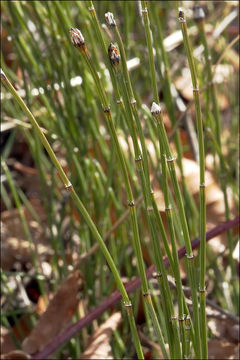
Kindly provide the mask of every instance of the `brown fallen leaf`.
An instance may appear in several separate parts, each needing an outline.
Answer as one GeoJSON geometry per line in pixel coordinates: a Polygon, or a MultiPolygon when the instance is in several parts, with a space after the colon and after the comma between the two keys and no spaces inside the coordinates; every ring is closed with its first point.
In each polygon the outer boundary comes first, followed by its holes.
{"type": "Polygon", "coordinates": [[[234,344],[230,343],[222,338],[220,339],[213,339],[209,340],[208,345],[208,354],[209,354],[208,358],[211,359],[239,359],[239,345],[234,344]]]}
{"type": "MultiPolygon", "coordinates": [[[[16,262],[23,264],[31,260],[31,245],[26,239],[26,237],[22,223],[17,209],[12,209],[1,212],[1,262],[3,270],[11,270],[15,263],[16,262]]],[[[43,230],[40,226],[34,219],[26,207],[22,205],[22,210],[28,223],[31,236],[37,249],[37,256],[48,253],[49,249],[43,230]]],[[[32,199],[31,204],[40,217],[41,221],[45,222],[45,214],[41,202],[37,199],[32,199]]]]}
{"type": "Polygon", "coordinates": [[[11,351],[16,349],[16,346],[11,335],[11,334],[8,329],[2,326],[1,326],[0,330],[1,338],[0,336],[1,348],[1,353],[7,353],[11,351]]]}
{"type": "Polygon", "coordinates": [[[42,349],[52,340],[54,336],[62,331],[69,323],[77,307],[79,301],[78,298],[78,293],[80,289],[80,280],[82,279],[81,275],[79,271],[75,271],[75,272],[69,275],[68,277],[60,286],[52,300],[50,302],[46,310],[40,318],[37,323],[35,327],[27,338],[23,341],[22,345],[22,349],[27,353],[32,354],[42,349]]]}
{"type": "Polygon", "coordinates": [[[20,360],[31,359],[30,355],[20,350],[15,350],[10,352],[6,354],[3,354],[1,358],[1,359],[18,360],[20,360]]]}
{"type": "Polygon", "coordinates": [[[29,335],[29,334],[31,330],[29,323],[30,325],[30,314],[23,314],[22,316],[18,318],[17,323],[15,323],[11,329],[11,331],[5,327],[1,326],[0,330],[1,338],[0,337],[1,343],[1,353],[3,354],[7,354],[18,349],[16,349],[16,344],[13,339],[13,335],[14,336],[17,342],[21,343],[23,339],[24,338],[29,335]]]}
{"type": "Polygon", "coordinates": [[[215,308],[210,305],[214,302],[211,302],[209,307],[207,304],[206,311],[207,315],[209,319],[208,322],[208,327],[210,328],[211,332],[215,337],[219,338],[223,338],[227,341],[235,343],[239,341],[239,324],[236,322],[240,320],[239,319],[238,317],[231,314],[229,314],[223,310],[217,309],[213,309],[215,308]]]}
{"type": "Polygon", "coordinates": [[[90,338],[88,347],[81,356],[80,359],[113,359],[113,356],[111,352],[110,340],[111,340],[112,333],[118,326],[122,320],[120,312],[117,312],[110,316],[110,318],[105,321],[90,338]]]}

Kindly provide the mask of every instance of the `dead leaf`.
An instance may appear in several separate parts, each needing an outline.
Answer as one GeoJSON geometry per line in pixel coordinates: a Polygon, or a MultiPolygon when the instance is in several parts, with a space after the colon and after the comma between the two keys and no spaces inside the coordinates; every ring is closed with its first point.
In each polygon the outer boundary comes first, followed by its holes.
{"type": "Polygon", "coordinates": [[[183,68],[182,71],[182,75],[176,78],[174,84],[176,88],[180,93],[186,100],[191,101],[193,98],[193,94],[191,78],[191,74],[189,69],[187,68],[183,68]]]}
{"type": "Polygon", "coordinates": [[[16,346],[9,331],[5,327],[1,326],[0,332],[1,336],[1,352],[3,353],[7,353],[11,351],[16,349],[16,346]]]}
{"type": "Polygon", "coordinates": [[[239,359],[239,345],[232,344],[225,340],[221,338],[222,339],[213,339],[209,340],[208,345],[208,354],[209,354],[208,358],[211,359],[239,359]]]}
{"type": "MultiPolygon", "coordinates": [[[[1,262],[3,270],[10,270],[13,266],[16,261],[17,261],[23,264],[32,259],[31,252],[30,243],[26,239],[26,237],[21,220],[17,209],[13,209],[9,211],[3,211],[1,214],[1,262]]],[[[37,251],[38,256],[49,252],[49,248],[46,241],[43,230],[38,223],[34,220],[32,216],[25,206],[21,206],[28,223],[30,232],[33,240],[36,245],[37,251]]],[[[43,207],[41,203],[38,199],[32,199],[31,204],[40,217],[43,222],[45,219],[45,213],[43,207]]]]}
{"type": "Polygon", "coordinates": [[[1,326],[1,351],[3,354],[7,354],[12,351],[16,350],[16,344],[13,340],[13,336],[15,337],[16,341],[20,344],[25,337],[29,335],[30,332],[32,327],[30,325],[30,314],[24,314],[18,318],[17,321],[10,330],[6,329],[6,328],[1,326]]]}
{"type": "Polygon", "coordinates": [[[122,320],[120,312],[115,313],[107,320],[102,324],[89,340],[89,344],[87,348],[81,356],[80,359],[113,359],[113,356],[111,352],[110,340],[111,340],[112,333],[118,326],[122,320]]]}
{"type": "Polygon", "coordinates": [[[10,352],[6,354],[4,354],[2,355],[2,359],[16,360],[20,359],[19,360],[31,359],[30,355],[20,350],[15,350],[10,352]]]}
{"type": "Polygon", "coordinates": [[[228,325],[227,334],[229,338],[232,342],[238,342],[240,341],[239,332],[240,334],[239,328],[239,324],[235,324],[231,326],[229,326],[228,325]]]}
{"type": "Polygon", "coordinates": [[[81,275],[79,271],[77,271],[68,276],[68,277],[60,286],[52,300],[50,302],[46,310],[37,323],[35,327],[27,338],[23,342],[22,349],[28,353],[32,354],[42,349],[52,340],[54,336],[61,332],[69,323],[77,307],[78,303],[78,294],[80,287],[79,280],[81,279],[81,275]]]}
{"type": "Polygon", "coordinates": [[[214,307],[207,305],[206,310],[207,315],[209,319],[208,322],[208,327],[210,328],[211,332],[215,337],[220,338],[224,338],[224,339],[229,341],[230,342],[238,342],[239,340],[239,324],[235,322],[239,320],[236,316],[236,319],[226,315],[225,313],[218,310],[219,309],[214,309],[214,307]]]}

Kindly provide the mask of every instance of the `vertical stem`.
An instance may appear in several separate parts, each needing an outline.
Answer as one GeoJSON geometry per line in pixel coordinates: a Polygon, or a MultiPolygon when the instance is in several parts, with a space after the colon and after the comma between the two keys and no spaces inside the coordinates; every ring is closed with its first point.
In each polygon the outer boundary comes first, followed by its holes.
{"type": "MultiPolygon", "coordinates": [[[[212,109],[213,115],[215,122],[215,130],[217,146],[216,147],[219,158],[220,172],[219,176],[221,189],[223,193],[224,199],[225,212],[226,220],[230,220],[230,214],[227,194],[226,169],[224,158],[222,151],[221,140],[221,132],[220,115],[216,91],[216,87],[213,81],[212,65],[212,61],[208,46],[205,29],[205,14],[202,8],[196,7],[194,11],[194,18],[197,24],[199,30],[200,36],[201,41],[204,47],[204,55],[206,64],[207,74],[207,79],[209,88],[210,96],[212,103],[212,109]]],[[[229,252],[229,261],[231,269],[233,279],[237,278],[236,277],[236,269],[234,264],[233,253],[233,243],[232,232],[228,229],[227,233],[229,252]]],[[[238,303],[238,296],[233,282],[235,306],[238,303]]]]}
{"type": "Polygon", "coordinates": [[[116,94],[118,102],[119,100],[120,102],[120,95],[117,87],[116,82],[111,64],[107,55],[107,47],[103,37],[101,29],[97,16],[94,6],[92,1],[90,0],[91,1],[87,1],[88,7],[91,17],[94,28],[98,38],[100,44],[103,50],[103,54],[105,62],[106,65],[109,71],[114,90],[116,94]]]}
{"type": "MultiPolygon", "coordinates": [[[[183,298],[184,296],[182,288],[182,284],[179,269],[179,264],[177,248],[176,239],[173,221],[172,210],[172,206],[170,202],[169,196],[169,192],[167,182],[166,156],[162,143],[160,143],[161,164],[162,166],[163,190],[164,194],[165,210],[166,215],[170,234],[170,238],[172,247],[173,258],[174,262],[174,266],[173,270],[177,288],[178,308],[178,313],[179,311],[178,317],[181,335],[182,349],[182,357],[185,358],[185,340],[184,317],[183,298]]],[[[159,134],[160,132],[159,125],[157,123],[159,134]]],[[[160,133],[159,135],[160,138],[160,133]]]]}
{"type": "MultiPolygon", "coordinates": [[[[163,188],[165,201],[166,213],[167,218],[170,232],[170,237],[172,245],[173,257],[174,262],[173,269],[176,280],[177,286],[178,295],[179,317],[179,321],[181,330],[181,334],[183,357],[185,352],[184,318],[183,303],[184,293],[183,295],[181,280],[179,272],[179,264],[178,260],[175,233],[173,225],[172,211],[171,206],[169,199],[167,185],[166,167],[165,158],[165,154],[164,147],[160,141],[161,153],[161,159],[163,179],[163,188]]],[[[152,83],[154,96],[154,101],[159,105],[158,94],[156,75],[153,54],[153,45],[152,43],[150,25],[148,15],[148,11],[146,1],[142,1],[142,12],[144,23],[146,38],[148,49],[152,83]]],[[[173,103],[171,91],[170,86],[170,79],[169,75],[168,62],[164,47],[163,45],[163,41],[160,41],[164,64],[165,70],[167,96],[166,97],[168,101],[167,103],[171,119],[174,125],[176,121],[175,116],[173,103]]],[[[175,139],[177,145],[179,164],[182,177],[183,186],[186,191],[186,186],[184,180],[182,164],[181,160],[182,158],[181,144],[180,143],[179,134],[176,134],[175,139]]],[[[162,34],[159,21],[157,21],[158,25],[159,25],[158,29],[160,33],[160,40],[162,40],[162,34]]]]}
{"type": "Polygon", "coordinates": [[[147,45],[148,48],[149,62],[151,74],[152,87],[153,91],[153,95],[154,102],[159,103],[158,91],[157,84],[155,68],[154,64],[153,47],[151,37],[151,33],[149,20],[148,13],[147,5],[146,1],[141,1],[142,7],[142,16],[143,16],[145,32],[147,45]]]}
{"type": "Polygon", "coordinates": [[[179,15],[179,19],[181,26],[183,37],[185,50],[186,50],[192,81],[197,123],[198,137],[199,152],[200,168],[200,282],[199,286],[200,298],[201,331],[202,333],[201,335],[202,353],[200,353],[204,359],[208,359],[207,336],[206,311],[206,292],[205,283],[206,261],[206,215],[205,192],[205,153],[204,149],[203,128],[200,103],[200,99],[198,83],[196,69],[192,51],[191,46],[188,35],[186,21],[184,11],[180,8],[179,15]]]}
{"type": "MultiPolygon", "coordinates": [[[[164,41],[163,34],[161,23],[161,20],[158,14],[157,7],[155,7],[151,13],[153,17],[155,23],[157,27],[157,33],[158,37],[153,33],[153,37],[156,41],[156,51],[158,62],[159,72],[161,75],[161,62],[158,55],[159,50],[157,46],[158,42],[161,51],[162,61],[164,65],[164,75],[165,75],[163,87],[163,91],[164,99],[170,118],[173,127],[176,123],[176,115],[174,105],[174,101],[171,89],[171,82],[169,64],[168,57],[164,46],[163,39],[164,41]]],[[[177,130],[174,135],[174,142],[176,146],[177,154],[177,163],[179,167],[181,175],[182,185],[184,196],[186,203],[186,210],[187,214],[194,213],[195,220],[198,216],[198,212],[194,200],[187,187],[184,175],[182,161],[183,156],[181,143],[180,138],[180,132],[177,130]]]]}
{"type": "Polygon", "coordinates": [[[171,180],[175,194],[179,212],[180,222],[181,220],[183,234],[186,250],[186,255],[187,259],[189,280],[192,293],[194,319],[195,341],[197,355],[200,359],[200,333],[199,322],[198,301],[193,260],[194,260],[189,233],[181,194],[179,186],[177,179],[175,167],[174,163],[175,159],[172,155],[168,141],[167,135],[164,127],[162,115],[160,106],[155,103],[153,103],[151,111],[159,126],[159,142],[161,143],[165,153],[169,170],[171,180]]]}
{"type": "MultiPolygon", "coordinates": [[[[137,167],[140,177],[144,198],[144,202],[153,245],[155,261],[157,272],[161,274],[161,281],[158,276],[158,281],[160,288],[163,301],[164,314],[170,349],[170,354],[173,350],[172,356],[179,358],[181,353],[179,343],[179,336],[174,313],[174,309],[166,273],[162,260],[162,252],[158,240],[154,219],[156,213],[159,215],[154,198],[151,193],[151,187],[149,179],[149,175],[146,150],[144,138],[137,110],[130,79],[126,64],[126,58],[124,48],[121,37],[116,24],[115,23],[113,28],[120,47],[120,51],[122,59],[123,71],[123,77],[122,75],[119,62],[120,60],[117,50],[111,43],[109,47],[110,54],[123,97],[126,108],[127,116],[127,120],[133,140],[135,156],[137,167]],[[142,148],[142,155],[138,143],[133,114],[135,118],[142,148]],[[142,168],[145,163],[144,172],[142,168]],[[170,318],[173,320],[170,322],[170,318]]],[[[172,257],[168,245],[164,229],[161,221],[158,216],[157,219],[163,233],[164,244],[169,252],[168,251],[170,262],[172,257]]],[[[113,15],[110,12],[105,15],[108,20],[111,14],[111,18],[113,21],[113,15]]]]}

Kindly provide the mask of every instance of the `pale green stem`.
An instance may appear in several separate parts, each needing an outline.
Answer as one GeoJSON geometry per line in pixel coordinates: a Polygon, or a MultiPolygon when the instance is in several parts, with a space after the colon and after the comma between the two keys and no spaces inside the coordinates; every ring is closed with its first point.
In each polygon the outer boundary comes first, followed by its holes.
{"type": "Polygon", "coordinates": [[[191,46],[188,34],[185,16],[184,11],[180,9],[179,14],[179,19],[181,26],[183,37],[184,45],[187,55],[192,80],[193,92],[194,97],[196,114],[198,137],[199,154],[200,166],[200,196],[199,200],[200,204],[200,281],[199,288],[200,296],[201,332],[201,351],[199,355],[206,359],[208,358],[207,335],[206,310],[206,299],[205,301],[206,293],[205,283],[206,261],[206,212],[205,189],[205,156],[203,132],[203,125],[201,111],[199,89],[196,69],[191,46]]]}
{"type": "Polygon", "coordinates": [[[172,156],[166,132],[163,124],[163,120],[160,109],[157,113],[153,113],[153,115],[156,119],[159,125],[159,140],[163,147],[165,153],[171,179],[176,198],[177,206],[178,204],[179,215],[182,226],[183,235],[185,243],[189,277],[190,285],[192,292],[194,319],[195,341],[196,350],[200,355],[200,335],[199,322],[198,301],[196,285],[195,279],[194,264],[193,265],[194,256],[192,250],[190,238],[184,210],[183,202],[179,185],[177,179],[175,167],[174,162],[175,158],[172,156]]]}
{"type": "MultiPolygon", "coordinates": [[[[174,312],[174,309],[168,282],[164,266],[162,260],[162,255],[157,236],[156,235],[156,230],[154,220],[155,213],[158,212],[157,207],[152,206],[152,203],[155,203],[155,199],[151,194],[151,188],[149,178],[149,172],[148,168],[146,150],[144,138],[136,106],[136,104],[126,63],[126,57],[124,48],[120,34],[116,24],[113,28],[120,47],[124,77],[122,77],[120,66],[115,66],[117,78],[118,78],[126,107],[128,122],[133,139],[134,148],[136,161],[140,175],[144,199],[148,222],[150,228],[154,251],[157,271],[162,274],[163,282],[159,280],[159,284],[163,299],[163,305],[165,308],[164,314],[166,322],[166,326],[168,333],[170,349],[170,353],[173,349],[171,345],[172,340],[175,347],[175,355],[179,358],[180,354],[179,339],[178,332],[175,320],[170,323],[169,318],[175,319],[174,312]],[[137,140],[137,136],[132,111],[136,121],[138,133],[140,134],[140,139],[143,153],[141,154],[137,140]],[[142,172],[142,155],[143,157],[143,162],[145,173],[142,172]],[[171,311],[167,311],[166,304],[166,300],[168,303],[168,307],[171,311]],[[173,336],[169,334],[173,331],[173,336]],[[174,335],[175,341],[172,338],[174,335]]],[[[162,226],[164,234],[164,239],[166,239],[164,228],[162,226]]],[[[160,226],[163,224],[160,220],[160,226]]],[[[169,257],[171,261],[171,252],[169,257]]],[[[156,219],[159,223],[159,218],[156,219]]],[[[167,245],[167,249],[169,249],[168,244],[167,245]]]]}
{"type": "MultiPolygon", "coordinates": [[[[216,138],[217,146],[215,146],[219,157],[220,173],[220,181],[221,189],[223,193],[224,199],[225,212],[226,220],[230,220],[230,214],[228,201],[227,190],[227,180],[226,167],[222,151],[221,138],[221,128],[220,115],[217,97],[216,91],[216,87],[213,81],[212,61],[207,41],[205,27],[205,15],[203,9],[199,8],[196,12],[196,15],[200,15],[196,20],[200,34],[200,38],[202,43],[204,47],[204,55],[206,64],[207,72],[207,77],[210,94],[211,99],[213,108],[212,109],[215,122],[216,138]]],[[[227,234],[229,250],[229,261],[231,269],[233,279],[236,279],[236,270],[233,257],[233,243],[232,232],[228,229],[227,234]]],[[[235,301],[235,305],[238,304],[238,296],[233,282],[235,301]]]]}

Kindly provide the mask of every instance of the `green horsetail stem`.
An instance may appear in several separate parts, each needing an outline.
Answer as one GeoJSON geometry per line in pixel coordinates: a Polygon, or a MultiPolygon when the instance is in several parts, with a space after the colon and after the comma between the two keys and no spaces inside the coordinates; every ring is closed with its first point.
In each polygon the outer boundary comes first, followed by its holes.
{"type": "Polygon", "coordinates": [[[200,359],[200,333],[199,322],[198,301],[196,284],[195,279],[195,274],[193,261],[194,257],[187,225],[185,213],[180,188],[178,182],[174,163],[175,159],[171,153],[170,147],[167,136],[162,117],[160,104],[153,103],[152,105],[151,112],[158,125],[158,137],[165,154],[172,183],[178,207],[179,215],[182,227],[186,250],[186,255],[187,259],[189,280],[192,294],[193,308],[193,313],[194,317],[193,320],[195,336],[195,344],[197,355],[200,359]]]}
{"type": "MultiPolygon", "coordinates": [[[[224,199],[225,212],[226,220],[230,220],[230,213],[228,201],[227,190],[227,171],[225,162],[224,157],[222,152],[221,135],[221,128],[220,113],[218,103],[215,83],[213,81],[212,60],[207,41],[205,27],[205,15],[204,11],[200,6],[196,6],[194,10],[194,19],[197,23],[198,29],[199,29],[200,39],[204,48],[204,55],[206,64],[207,74],[208,88],[208,92],[210,96],[212,104],[212,111],[214,119],[215,131],[210,134],[214,137],[213,143],[216,151],[219,157],[220,175],[220,184],[224,199]]],[[[236,270],[233,257],[233,251],[234,249],[232,233],[229,229],[227,233],[229,252],[229,261],[231,269],[233,279],[236,279],[236,270]]],[[[238,295],[236,289],[236,280],[233,283],[234,298],[235,296],[234,302],[237,307],[238,305],[238,295]]],[[[210,111],[209,104],[208,105],[208,111],[210,111]]]]}
{"type": "MultiPolygon", "coordinates": [[[[178,316],[181,332],[181,337],[183,357],[185,356],[184,324],[183,293],[181,284],[181,280],[179,270],[179,266],[177,254],[177,250],[175,234],[173,223],[172,213],[169,202],[167,186],[163,186],[164,195],[166,212],[167,219],[170,232],[170,236],[172,247],[173,256],[174,264],[173,270],[177,285],[179,318],[178,316]]],[[[141,1],[142,7],[142,15],[144,23],[145,32],[146,40],[148,51],[152,85],[154,98],[154,103],[159,104],[157,81],[155,66],[154,62],[153,47],[152,39],[151,34],[150,23],[148,14],[147,1],[141,1]]],[[[165,159],[161,156],[162,169],[164,180],[163,178],[163,182],[167,182],[165,167],[165,159]]]]}
{"type": "MultiPolygon", "coordinates": [[[[152,10],[150,14],[151,15],[156,26],[156,33],[153,33],[153,38],[155,41],[156,53],[158,61],[158,68],[160,79],[162,79],[163,83],[162,87],[164,99],[171,122],[173,129],[177,122],[176,115],[176,110],[174,104],[174,100],[171,89],[171,78],[169,64],[168,56],[165,49],[163,41],[164,40],[161,19],[157,10],[157,7],[152,7],[154,8],[148,7],[152,10]],[[164,76],[162,75],[161,66],[161,59],[164,66],[164,76]],[[158,47],[160,48],[160,55],[158,47]]],[[[180,133],[177,129],[174,133],[173,137],[177,152],[177,163],[180,170],[184,197],[188,214],[194,213],[194,219],[198,218],[198,213],[193,197],[190,193],[185,180],[182,161],[183,156],[183,152],[180,137],[180,133]]]]}
{"type": "Polygon", "coordinates": [[[200,354],[204,359],[208,359],[207,334],[206,311],[206,288],[205,283],[206,261],[206,211],[205,188],[205,155],[204,144],[203,125],[201,112],[199,88],[196,69],[191,46],[188,34],[185,14],[183,9],[179,9],[179,19],[183,36],[184,45],[187,55],[191,75],[195,105],[197,125],[199,151],[200,169],[200,186],[199,184],[200,192],[199,196],[200,208],[200,282],[199,286],[200,300],[200,313],[201,339],[201,348],[202,352],[200,354]]]}

